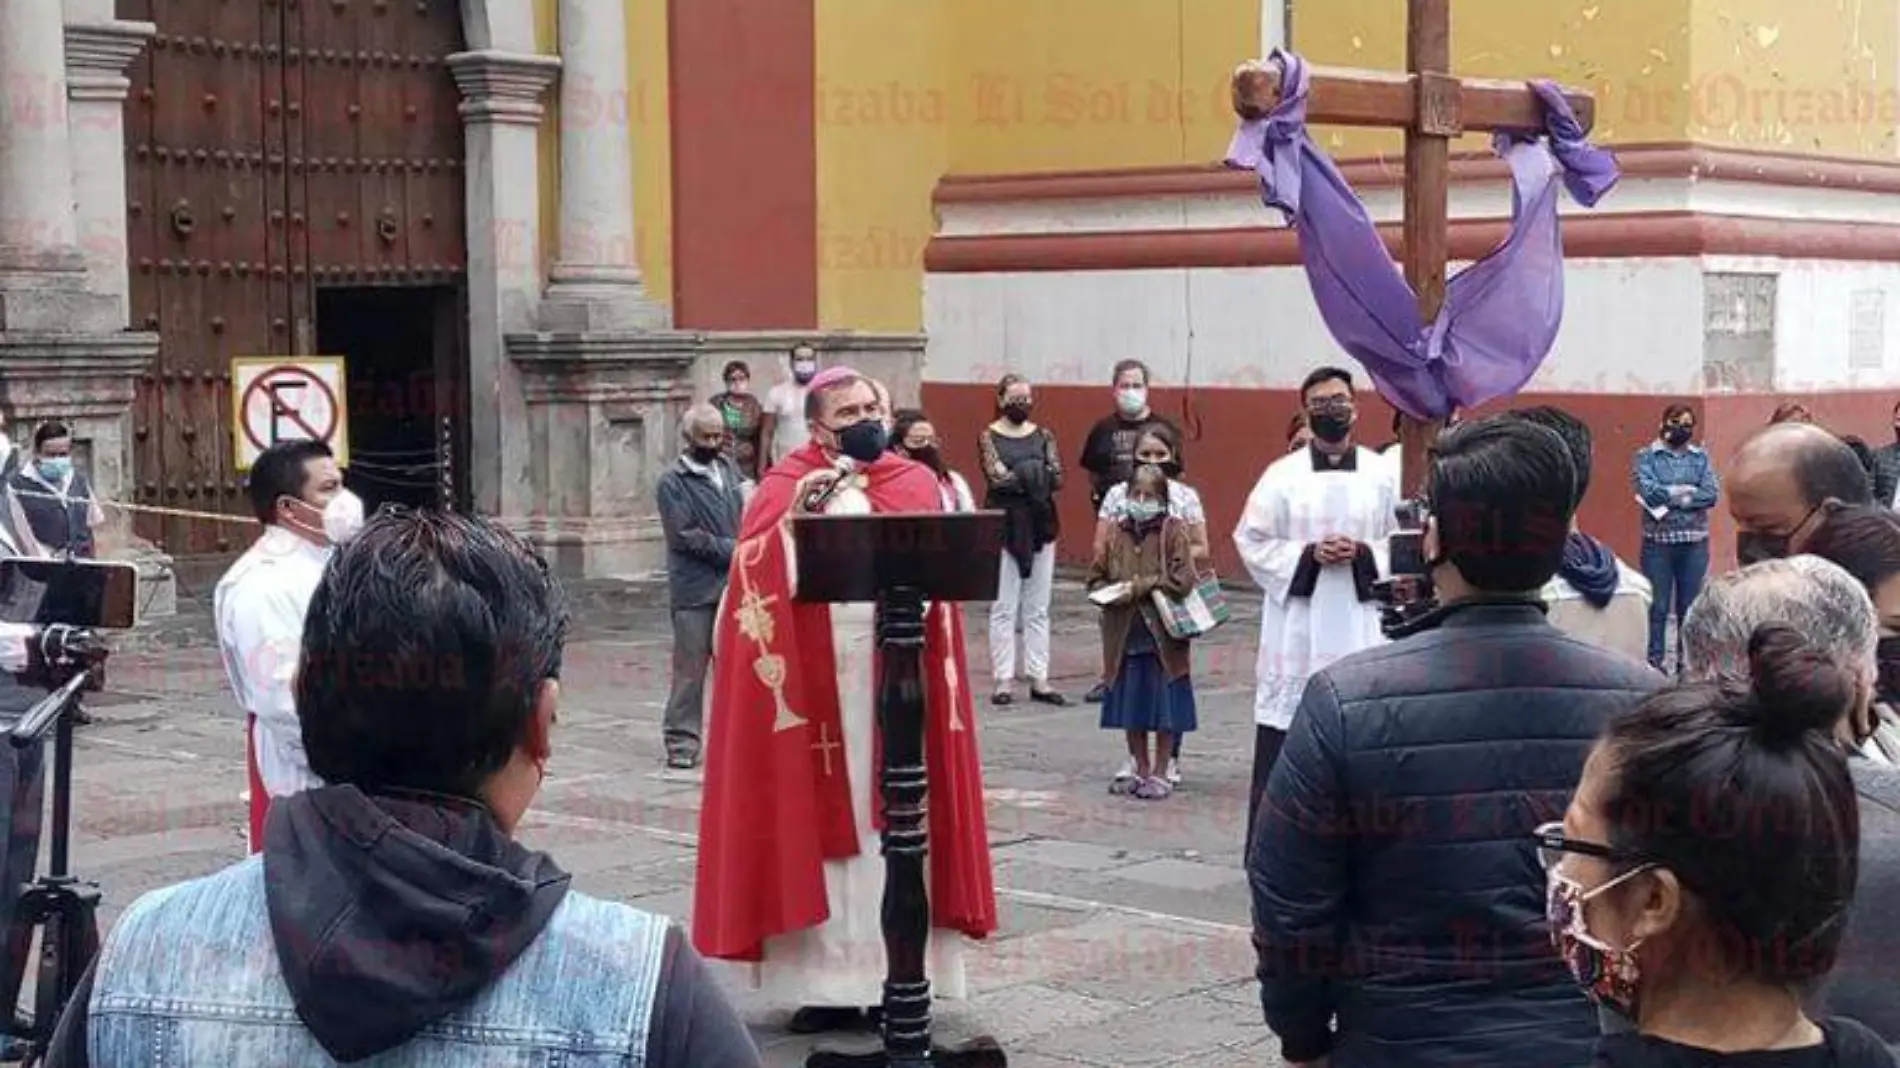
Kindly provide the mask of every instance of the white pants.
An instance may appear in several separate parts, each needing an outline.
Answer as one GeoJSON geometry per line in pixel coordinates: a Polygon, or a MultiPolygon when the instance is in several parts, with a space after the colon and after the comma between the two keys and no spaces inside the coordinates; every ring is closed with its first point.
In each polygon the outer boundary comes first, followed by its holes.
{"type": "Polygon", "coordinates": [[[1050,634],[1049,614],[1056,547],[1053,543],[1044,547],[1035,555],[1029,577],[1022,576],[1016,558],[1007,552],[1002,553],[997,597],[991,607],[989,636],[994,684],[1000,692],[1016,680],[1016,634],[1019,622],[1022,633],[1025,675],[1036,689],[1047,688],[1049,670],[1050,634]]]}

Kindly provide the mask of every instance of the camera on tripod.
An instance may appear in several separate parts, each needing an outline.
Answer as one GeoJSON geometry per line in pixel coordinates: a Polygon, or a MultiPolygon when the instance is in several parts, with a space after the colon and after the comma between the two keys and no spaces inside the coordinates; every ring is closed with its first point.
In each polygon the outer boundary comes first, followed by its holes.
{"type": "Polygon", "coordinates": [[[0,622],[12,624],[16,635],[28,627],[26,670],[17,674],[22,682],[53,691],[22,714],[8,738],[20,761],[52,733],[52,810],[49,861],[46,874],[24,888],[7,923],[7,940],[0,953],[30,945],[33,930],[41,932],[34,1005],[30,1020],[15,1020],[21,978],[10,966],[0,978],[0,1032],[25,1045],[23,1064],[36,1065],[49,1046],[60,1015],[100,946],[96,912],[101,896],[98,884],[77,879],[69,872],[73,733],[83,694],[103,688],[109,648],[95,629],[128,629],[136,623],[137,569],[128,564],[62,559],[0,558],[0,622]]]}
{"type": "Polygon", "coordinates": [[[1371,590],[1381,610],[1381,629],[1388,639],[1396,639],[1410,633],[1418,621],[1437,607],[1437,599],[1422,548],[1423,528],[1428,509],[1422,501],[1408,498],[1395,507],[1395,517],[1400,529],[1389,536],[1388,576],[1375,582],[1371,590]]]}

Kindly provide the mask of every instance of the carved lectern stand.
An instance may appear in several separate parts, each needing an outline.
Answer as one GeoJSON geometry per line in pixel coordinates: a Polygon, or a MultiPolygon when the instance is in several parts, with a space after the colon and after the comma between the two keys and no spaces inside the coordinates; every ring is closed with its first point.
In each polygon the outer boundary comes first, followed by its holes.
{"type": "Polygon", "coordinates": [[[887,958],[883,1008],[883,1051],[860,1054],[816,1051],[807,1059],[807,1068],[920,1068],[943,1064],[959,1068],[1005,1068],[1005,1054],[992,1040],[982,1039],[956,1051],[933,1046],[931,1038],[931,993],[925,963],[931,921],[928,897],[923,656],[926,602],[985,601],[995,597],[1004,520],[1000,512],[797,517],[793,521],[800,601],[875,603],[880,678],[876,704],[882,739],[883,853],[887,870],[881,921],[887,958]]]}

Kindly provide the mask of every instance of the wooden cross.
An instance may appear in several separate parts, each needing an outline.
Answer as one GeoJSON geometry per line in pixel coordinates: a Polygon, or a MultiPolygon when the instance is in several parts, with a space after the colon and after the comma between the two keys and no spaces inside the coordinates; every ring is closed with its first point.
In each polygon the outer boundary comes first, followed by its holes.
{"type": "Polygon", "coordinates": [[[820,741],[812,744],[811,748],[821,753],[824,764],[824,774],[828,778],[833,775],[832,752],[842,748],[842,743],[830,740],[828,724],[820,724],[820,741]]]}
{"type": "MultiPolygon", "coordinates": [[[[1457,78],[1450,73],[1450,0],[1408,0],[1407,61],[1405,73],[1321,67],[1310,67],[1310,95],[1307,117],[1311,125],[1402,128],[1405,133],[1402,246],[1404,275],[1418,297],[1418,310],[1427,325],[1435,319],[1444,301],[1448,247],[1449,148],[1451,140],[1469,131],[1543,131],[1544,109],[1530,88],[1522,82],[1457,78]]],[[[1248,65],[1235,74],[1232,87],[1235,110],[1245,120],[1266,116],[1279,99],[1279,72],[1271,66],[1248,65]]],[[[1444,424],[1401,417],[1401,489],[1413,496],[1421,486],[1428,447],[1444,424]]],[[[1594,99],[1587,93],[1566,89],[1564,93],[1586,133],[1594,123],[1594,99]]]]}

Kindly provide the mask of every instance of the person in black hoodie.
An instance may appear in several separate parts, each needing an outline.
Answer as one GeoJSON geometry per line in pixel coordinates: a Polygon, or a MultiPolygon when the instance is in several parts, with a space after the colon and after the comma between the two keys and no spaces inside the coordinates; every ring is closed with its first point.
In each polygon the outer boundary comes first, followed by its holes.
{"type": "Polygon", "coordinates": [[[1575,516],[1588,491],[1593,463],[1593,437],[1587,425],[1570,413],[1550,405],[1507,411],[1503,416],[1543,426],[1557,434],[1569,449],[1577,475],[1572,507],[1573,519],[1558,571],[1542,591],[1550,622],[1564,632],[1592,644],[1640,660],[1646,659],[1652,587],[1646,578],[1618,558],[1608,544],[1579,530],[1575,516]]]}
{"type": "Polygon", "coordinates": [[[1858,807],[1845,751],[1833,735],[1842,708],[1852,704],[1864,683],[1792,628],[1778,623],[1758,627],[1748,643],[1748,677],[1666,689],[1615,716],[1592,752],[1563,820],[1539,827],[1533,837],[1545,872],[1546,918],[1552,940],[1580,988],[1598,1004],[1634,1021],[1635,1031],[1605,1035],[1592,1061],[1599,1068],[1891,1068],[1896,1061],[1874,1033],[1851,1020],[1810,1018],[1803,994],[1833,969],[1855,890],[1859,851],[1858,807]]]}
{"type": "Polygon", "coordinates": [[[658,916],[577,893],[554,859],[512,838],[547,772],[567,618],[562,591],[534,550],[495,523],[449,513],[384,510],[332,560],[310,604],[294,696],[311,765],[328,785],[281,798],[270,808],[262,853],[213,875],[148,894],[133,904],[112,931],[59,1022],[48,1064],[61,1066],[232,1065],[354,1063],[437,1068],[495,1063],[631,1063],[653,1068],[757,1068],[760,1055],[678,927],[658,916]]]}

